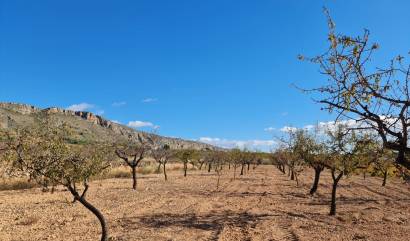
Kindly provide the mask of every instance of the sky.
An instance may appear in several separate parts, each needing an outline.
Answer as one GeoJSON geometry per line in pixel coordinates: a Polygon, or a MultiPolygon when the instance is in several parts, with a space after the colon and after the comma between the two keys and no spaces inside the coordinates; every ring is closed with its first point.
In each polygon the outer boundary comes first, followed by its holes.
{"type": "Polygon", "coordinates": [[[296,59],[298,54],[313,56],[323,53],[327,47],[327,25],[323,7],[328,8],[336,24],[337,32],[359,36],[365,27],[371,31],[370,41],[380,44],[380,49],[375,56],[373,64],[383,66],[396,55],[409,53],[410,49],[410,0],[319,0],[315,1],[301,0],[172,0],[110,0],[72,0],[68,1],[42,0],[0,0],[0,101],[25,103],[44,108],[53,106],[76,110],[90,111],[131,127],[168,136],[202,141],[227,147],[246,146],[253,149],[268,150],[275,145],[275,138],[284,126],[300,127],[333,120],[334,116],[320,110],[320,105],[313,102],[310,96],[300,92],[293,85],[309,88],[322,85],[327,79],[318,72],[318,66],[296,59]]]}

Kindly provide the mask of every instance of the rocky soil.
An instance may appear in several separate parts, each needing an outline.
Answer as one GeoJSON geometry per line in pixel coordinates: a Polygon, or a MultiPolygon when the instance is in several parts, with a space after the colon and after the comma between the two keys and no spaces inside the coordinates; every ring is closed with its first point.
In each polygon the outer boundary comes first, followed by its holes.
{"type": "MultiPolygon", "coordinates": [[[[138,191],[131,191],[131,179],[111,179],[92,182],[88,199],[105,213],[109,225],[111,240],[218,240],[222,241],[235,240],[393,240],[401,241],[409,240],[410,226],[410,190],[408,185],[403,184],[398,180],[390,180],[386,188],[381,187],[381,178],[370,178],[352,177],[341,180],[338,196],[338,214],[334,217],[327,216],[330,193],[330,176],[326,172],[321,182],[318,193],[313,197],[308,195],[309,187],[313,173],[307,172],[301,176],[301,185],[297,188],[295,182],[291,181],[273,167],[265,166],[252,170],[244,176],[232,181],[232,171],[225,172],[221,178],[221,188],[216,190],[217,176],[213,173],[196,171],[184,178],[179,171],[171,172],[169,182],[164,182],[162,175],[150,175],[142,176],[138,184],[138,191]]],[[[96,218],[78,203],[72,204],[72,199],[69,193],[60,187],[55,194],[45,193],[38,189],[0,192],[0,240],[99,240],[99,226],[96,218]]]]}

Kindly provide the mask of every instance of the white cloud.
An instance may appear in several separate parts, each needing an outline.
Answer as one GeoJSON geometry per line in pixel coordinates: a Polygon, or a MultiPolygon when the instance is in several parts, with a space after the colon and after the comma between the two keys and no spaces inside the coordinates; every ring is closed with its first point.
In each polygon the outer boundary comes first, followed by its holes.
{"type": "Polygon", "coordinates": [[[280,131],[285,132],[292,132],[298,130],[296,129],[298,128],[289,126],[285,126],[281,128],[280,131]]]}
{"type": "Polygon", "coordinates": [[[128,124],[129,127],[135,128],[139,128],[148,127],[154,129],[158,129],[159,127],[158,125],[154,125],[154,124],[150,122],[138,121],[130,121],[128,124]]]}
{"type": "Polygon", "coordinates": [[[85,103],[82,103],[78,104],[74,104],[66,108],[67,110],[76,111],[84,111],[88,110],[95,107],[94,106],[93,104],[85,103]]]}
{"type": "MultiPolygon", "coordinates": [[[[335,131],[337,126],[341,124],[347,126],[347,128],[360,128],[369,127],[368,123],[362,122],[357,122],[354,120],[342,120],[337,122],[333,121],[323,122],[318,122],[316,125],[312,124],[306,125],[300,128],[310,131],[315,129],[317,127],[319,132],[331,131],[335,131]]],[[[289,126],[285,126],[280,129],[280,131],[285,132],[292,132],[297,130],[299,128],[289,126]]]]}
{"type": "Polygon", "coordinates": [[[98,115],[102,115],[106,112],[103,110],[97,110],[95,113],[98,115]]]}
{"type": "Polygon", "coordinates": [[[243,148],[254,149],[259,149],[265,151],[269,151],[276,143],[275,141],[271,140],[231,140],[218,138],[206,137],[202,137],[198,139],[198,141],[209,144],[217,146],[224,148],[238,148],[245,149],[243,148]]]}
{"type": "Polygon", "coordinates": [[[275,131],[277,129],[273,127],[268,127],[264,129],[264,131],[271,132],[275,131]]]}
{"type": "Polygon", "coordinates": [[[145,98],[147,99],[143,99],[142,102],[145,103],[149,103],[158,101],[158,99],[156,98],[145,98]]]}
{"type": "Polygon", "coordinates": [[[123,106],[127,104],[127,102],[123,101],[119,101],[121,102],[113,102],[112,105],[114,107],[119,107],[123,106]]]}

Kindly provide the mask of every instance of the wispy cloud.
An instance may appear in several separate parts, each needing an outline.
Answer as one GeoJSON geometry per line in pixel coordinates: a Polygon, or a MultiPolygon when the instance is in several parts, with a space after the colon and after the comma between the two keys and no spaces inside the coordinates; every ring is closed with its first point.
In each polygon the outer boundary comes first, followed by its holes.
{"type": "Polygon", "coordinates": [[[277,143],[273,140],[233,140],[217,138],[207,137],[202,137],[198,139],[198,141],[209,144],[217,146],[224,148],[239,148],[243,149],[246,148],[254,150],[257,149],[265,151],[268,151],[273,148],[276,144],[277,143]]]}
{"type": "Polygon", "coordinates": [[[272,132],[276,130],[276,128],[272,127],[268,127],[263,130],[267,132],[272,132]]]}
{"type": "Polygon", "coordinates": [[[94,113],[98,115],[102,115],[106,112],[103,110],[98,110],[94,113]]]}
{"type": "Polygon", "coordinates": [[[114,107],[119,107],[123,106],[127,104],[128,103],[124,101],[120,101],[118,102],[113,102],[112,105],[114,107]]]}
{"type": "Polygon", "coordinates": [[[121,124],[121,122],[117,120],[112,120],[110,121],[117,124],[121,124]]]}
{"type": "Polygon", "coordinates": [[[158,101],[158,99],[156,98],[146,98],[142,100],[142,103],[149,103],[158,101]]]}
{"type": "Polygon", "coordinates": [[[297,128],[295,127],[289,126],[285,126],[281,128],[280,131],[285,132],[292,132],[297,130],[297,128]]]}
{"type": "MultiPolygon", "coordinates": [[[[300,128],[300,129],[309,130],[307,131],[313,130],[316,128],[321,132],[329,130],[330,131],[335,131],[337,126],[341,124],[346,126],[349,128],[358,128],[369,127],[369,125],[365,122],[358,122],[354,120],[341,120],[337,122],[333,121],[323,122],[319,122],[316,124],[312,124],[306,125],[300,128]]],[[[280,129],[280,131],[285,132],[287,132],[296,131],[298,128],[291,126],[285,126],[280,129]]]]}
{"type": "Polygon", "coordinates": [[[76,111],[85,111],[91,109],[95,107],[93,104],[85,103],[82,103],[78,104],[74,104],[66,108],[67,110],[76,111]]]}
{"type": "Polygon", "coordinates": [[[155,125],[151,122],[140,121],[136,120],[138,121],[131,121],[127,124],[129,127],[136,128],[142,128],[146,127],[154,129],[158,129],[160,127],[157,125],[155,125]]]}

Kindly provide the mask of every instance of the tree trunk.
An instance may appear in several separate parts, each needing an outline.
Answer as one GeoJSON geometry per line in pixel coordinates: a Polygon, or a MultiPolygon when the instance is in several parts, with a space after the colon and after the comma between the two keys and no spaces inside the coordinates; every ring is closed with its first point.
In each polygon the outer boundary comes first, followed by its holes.
{"type": "Polygon", "coordinates": [[[106,222],[104,217],[100,211],[90,203],[86,200],[85,195],[88,189],[88,185],[86,183],[85,185],[85,189],[82,195],[80,197],[80,195],[75,188],[75,184],[69,184],[69,185],[65,185],[74,197],[74,201],[78,201],[86,208],[94,214],[98,219],[100,223],[101,227],[101,241],[108,241],[108,230],[106,222]],[[71,185],[74,185],[74,187],[72,186],[71,185]]]}
{"type": "Polygon", "coordinates": [[[242,164],[241,166],[241,170],[240,175],[243,175],[244,173],[244,168],[245,164],[242,164]]]}
{"type": "Polygon", "coordinates": [[[136,167],[138,166],[131,166],[132,170],[133,185],[133,189],[136,190],[137,188],[137,180],[136,167]]]}
{"type": "Polygon", "coordinates": [[[228,162],[228,168],[230,171],[231,166],[230,162],[229,164],[228,162]]]}
{"type": "Polygon", "coordinates": [[[188,176],[187,175],[187,163],[184,162],[184,177],[188,176]]]}
{"type": "Polygon", "coordinates": [[[203,162],[201,163],[200,164],[199,170],[201,170],[204,163],[203,162]]]}
{"type": "Polygon", "coordinates": [[[217,189],[216,187],[217,191],[219,189],[220,179],[220,174],[221,173],[217,172],[218,177],[217,182],[217,189]]]}
{"type": "Polygon", "coordinates": [[[291,174],[291,178],[289,179],[294,180],[294,173],[292,169],[291,174]]]}
{"type": "MultiPolygon", "coordinates": [[[[400,149],[402,150],[398,150],[398,155],[396,159],[396,163],[397,163],[403,166],[409,170],[410,170],[410,163],[407,159],[405,155],[405,148],[400,149]]],[[[405,144],[404,146],[406,146],[405,144]]]]}
{"type": "Polygon", "coordinates": [[[161,166],[161,162],[160,161],[157,169],[157,173],[160,173],[161,166]]]}
{"type": "Polygon", "coordinates": [[[167,178],[166,167],[166,163],[163,163],[163,171],[165,179],[165,181],[169,180],[167,178]]]}
{"type": "Polygon", "coordinates": [[[386,171],[388,170],[384,171],[383,176],[383,181],[382,186],[384,187],[385,186],[387,181],[388,171],[386,171]]]}
{"type": "Polygon", "coordinates": [[[209,163],[208,166],[208,172],[210,172],[212,167],[211,163],[209,163]]]}
{"type": "Polygon", "coordinates": [[[313,195],[317,190],[320,178],[321,171],[324,169],[318,168],[314,168],[315,172],[315,176],[313,184],[310,191],[310,195],[313,195]]]}
{"type": "Polygon", "coordinates": [[[339,181],[343,175],[343,171],[342,173],[341,171],[337,177],[335,175],[335,171],[332,171],[332,177],[333,181],[332,190],[331,204],[330,211],[329,215],[333,216],[336,215],[336,196],[337,186],[339,181]]]}
{"type": "Polygon", "coordinates": [[[297,173],[294,173],[294,175],[297,186],[299,186],[298,176],[297,173]]]}
{"type": "Polygon", "coordinates": [[[247,170],[249,173],[250,169],[250,163],[247,163],[247,170]]]}
{"type": "Polygon", "coordinates": [[[283,165],[278,165],[278,169],[284,174],[286,174],[286,173],[285,169],[283,165]]]}
{"type": "Polygon", "coordinates": [[[367,179],[366,178],[366,172],[363,172],[363,180],[367,179]]]}
{"type": "Polygon", "coordinates": [[[97,217],[100,223],[101,227],[101,232],[102,230],[101,237],[101,241],[107,241],[108,239],[108,230],[106,222],[104,217],[100,211],[91,204],[84,198],[81,198],[77,200],[83,205],[97,217]]]}

